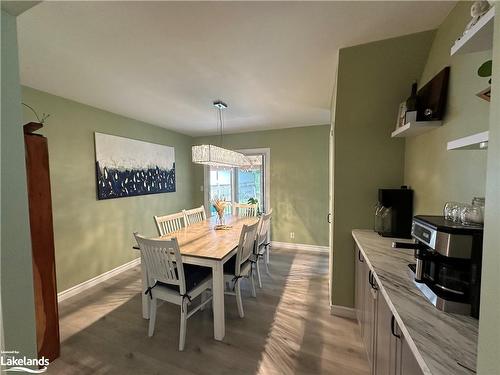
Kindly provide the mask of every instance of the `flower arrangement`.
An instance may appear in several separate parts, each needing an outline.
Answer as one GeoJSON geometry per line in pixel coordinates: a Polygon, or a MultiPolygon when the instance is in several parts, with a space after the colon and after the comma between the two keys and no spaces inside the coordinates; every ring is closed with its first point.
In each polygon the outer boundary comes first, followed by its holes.
{"type": "Polygon", "coordinates": [[[215,209],[217,213],[218,217],[218,225],[223,226],[224,224],[224,213],[227,206],[227,202],[224,200],[219,199],[215,199],[212,203],[212,205],[215,209]]]}

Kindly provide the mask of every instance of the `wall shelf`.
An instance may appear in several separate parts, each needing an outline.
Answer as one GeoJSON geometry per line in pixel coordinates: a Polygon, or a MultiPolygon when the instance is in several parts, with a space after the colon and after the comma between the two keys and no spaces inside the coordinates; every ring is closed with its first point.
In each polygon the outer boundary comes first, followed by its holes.
{"type": "Polygon", "coordinates": [[[489,131],[484,131],[486,132],[477,133],[470,136],[465,137],[451,141],[447,143],[447,150],[482,150],[487,149],[488,142],[489,136],[489,131]]]}
{"type": "Polygon", "coordinates": [[[409,137],[416,136],[441,126],[442,122],[440,121],[417,121],[413,122],[410,122],[400,127],[391,133],[391,137],[395,138],[396,137],[409,137]]]}
{"type": "Polygon", "coordinates": [[[488,50],[492,49],[493,41],[493,28],[495,12],[495,6],[492,6],[467,33],[458,40],[455,43],[451,48],[450,54],[452,55],[482,51],[488,50]]]}

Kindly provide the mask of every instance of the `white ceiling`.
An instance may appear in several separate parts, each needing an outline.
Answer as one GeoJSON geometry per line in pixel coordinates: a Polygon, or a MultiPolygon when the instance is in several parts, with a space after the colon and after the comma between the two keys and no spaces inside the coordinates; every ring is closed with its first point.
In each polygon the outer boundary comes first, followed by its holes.
{"type": "Polygon", "coordinates": [[[216,115],[211,101],[221,98],[230,105],[225,114],[227,133],[254,130],[324,124],[329,123],[331,94],[334,84],[337,52],[339,48],[435,28],[440,24],[455,2],[421,1],[378,2],[84,2],[50,2],[46,1],[24,13],[18,18],[21,74],[22,84],[99,108],[191,135],[212,134],[216,132],[216,115]]]}

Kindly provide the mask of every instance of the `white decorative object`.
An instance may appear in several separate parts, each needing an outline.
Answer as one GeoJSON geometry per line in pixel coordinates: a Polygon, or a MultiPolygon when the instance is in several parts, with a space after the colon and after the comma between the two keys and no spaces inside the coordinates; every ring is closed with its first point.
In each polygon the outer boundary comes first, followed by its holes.
{"type": "MultiPolygon", "coordinates": [[[[212,166],[231,167],[242,167],[251,164],[243,154],[238,152],[213,145],[196,145],[192,147],[192,162],[194,163],[212,166]]],[[[221,101],[216,101],[212,104],[217,108],[218,114],[218,125],[220,132],[220,143],[222,146],[223,134],[223,119],[222,110],[227,108],[227,104],[221,101]]]]}
{"type": "Polygon", "coordinates": [[[417,120],[417,111],[407,111],[405,115],[405,124],[418,121],[417,120]]]}
{"type": "Polygon", "coordinates": [[[480,0],[475,2],[474,3],[471,7],[471,12],[470,12],[472,17],[471,21],[468,23],[465,29],[464,34],[466,34],[479,20],[490,8],[490,5],[488,1],[484,0],[480,0]]]}
{"type": "Polygon", "coordinates": [[[457,40],[451,48],[450,55],[478,52],[481,51],[491,50],[493,43],[493,35],[495,11],[495,6],[492,6],[474,25],[457,40]]]}

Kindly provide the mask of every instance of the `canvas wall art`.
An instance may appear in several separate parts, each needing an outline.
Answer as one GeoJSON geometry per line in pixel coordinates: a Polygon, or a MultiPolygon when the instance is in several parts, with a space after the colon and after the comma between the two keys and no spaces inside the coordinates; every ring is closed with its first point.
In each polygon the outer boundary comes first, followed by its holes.
{"type": "Polygon", "coordinates": [[[175,152],[173,147],[95,132],[95,139],[97,196],[99,200],[159,193],[175,192],[175,152]]]}

